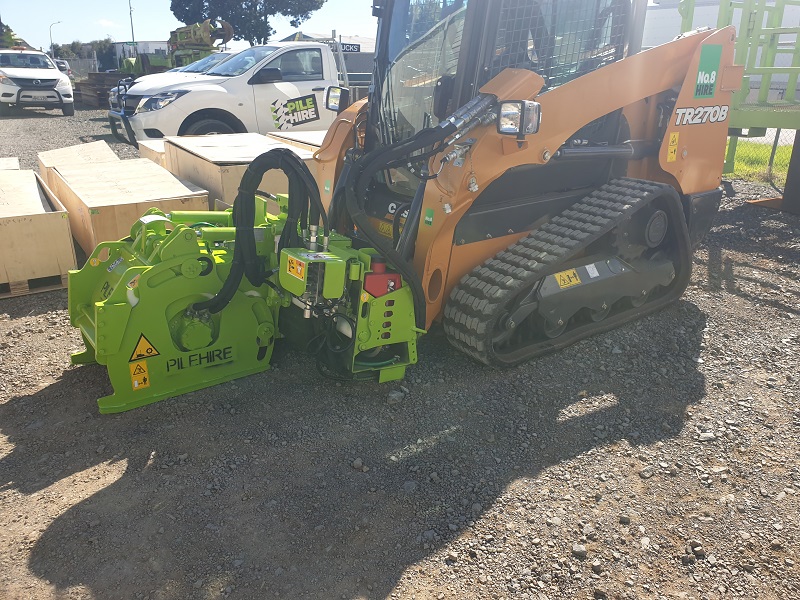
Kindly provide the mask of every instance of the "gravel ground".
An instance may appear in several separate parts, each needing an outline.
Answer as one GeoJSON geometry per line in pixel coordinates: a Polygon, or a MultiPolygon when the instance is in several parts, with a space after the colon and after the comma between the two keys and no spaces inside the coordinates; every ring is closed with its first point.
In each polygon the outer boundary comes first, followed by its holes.
{"type": "MultiPolygon", "coordinates": [[[[67,356],[81,346],[80,336],[68,323],[65,291],[0,300],[0,590],[1,598],[196,599],[223,598],[453,598],[800,598],[798,511],[800,507],[800,411],[797,407],[800,345],[800,218],[744,204],[747,198],[775,194],[766,187],[734,182],[738,195],[725,199],[715,227],[696,254],[692,285],[681,300],[657,314],[510,371],[496,371],[474,364],[450,348],[437,328],[420,340],[420,360],[401,385],[335,384],[318,376],[309,357],[279,348],[271,371],[115,416],[99,416],[94,399],[111,391],[102,366],[71,367],[67,356]]],[[[73,119],[33,112],[0,121],[0,155],[19,155],[24,168],[36,168],[35,152],[100,139],[112,142],[102,111],[78,111],[73,119]]],[[[137,156],[135,149],[113,144],[122,158],[137,156]]]]}

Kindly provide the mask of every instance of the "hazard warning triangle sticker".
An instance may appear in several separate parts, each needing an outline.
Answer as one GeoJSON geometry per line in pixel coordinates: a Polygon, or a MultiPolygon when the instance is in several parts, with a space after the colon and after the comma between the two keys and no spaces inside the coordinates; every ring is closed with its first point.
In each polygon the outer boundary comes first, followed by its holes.
{"type": "Polygon", "coordinates": [[[159,352],[145,336],[141,334],[136,346],[128,362],[132,362],[151,357],[158,356],[159,352]]]}

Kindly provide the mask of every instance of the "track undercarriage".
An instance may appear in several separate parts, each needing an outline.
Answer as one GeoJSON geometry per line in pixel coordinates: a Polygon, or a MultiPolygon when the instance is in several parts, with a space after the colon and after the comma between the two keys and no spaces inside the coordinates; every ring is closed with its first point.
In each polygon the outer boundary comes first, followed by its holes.
{"type": "Polygon", "coordinates": [[[475,359],[492,366],[512,366],[609,329],[658,309],[681,295],[688,283],[691,266],[691,251],[686,223],[677,193],[670,186],[632,179],[617,179],[605,185],[528,235],[473,270],[452,291],[444,312],[444,329],[451,344],[475,359]]]}

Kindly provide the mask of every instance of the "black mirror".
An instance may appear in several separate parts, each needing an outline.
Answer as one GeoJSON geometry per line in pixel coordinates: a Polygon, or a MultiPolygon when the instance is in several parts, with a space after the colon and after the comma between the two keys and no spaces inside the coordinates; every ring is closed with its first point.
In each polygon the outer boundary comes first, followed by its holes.
{"type": "Polygon", "coordinates": [[[280,68],[270,67],[264,67],[254,74],[248,82],[248,84],[264,84],[278,82],[283,80],[280,68]]]}
{"type": "Polygon", "coordinates": [[[331,86],[326,89],[325,106],[327,109],[335,112],[338,114],[345,110],[350,105],[350,89],[336,86],[331,86]]]}
{"type": "Polygon", "coordinates": [[[445,75],[438,80],[434,89],[433,102],[433,114],[441,121],[449,116],[447,109],[454,89],[455,77],[451,75],[445,75]]]}

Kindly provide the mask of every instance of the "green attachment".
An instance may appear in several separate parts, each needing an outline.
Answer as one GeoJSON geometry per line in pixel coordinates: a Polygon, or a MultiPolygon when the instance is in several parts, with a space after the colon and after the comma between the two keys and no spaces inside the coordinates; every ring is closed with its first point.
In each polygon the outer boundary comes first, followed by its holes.
{"type": "MultiPolygon", "coordinates": [[[[217,294],[230,271],[233,251],[198,238],[197,231],[172,221],[153,208],[132,227],[132,239],[99,244],[82,270],[69,272],[69,310],[71,323],[81,330],[86,350],[73,356],[75,365],[95,362],[106,365],[114,393],[98,400],[101,413],[120,412],[267,369],[276,337],[278,313],[281,303],[276,291],[268,286],[254,287],[244,278],[229,305],[217,314],[194,310],[193,305],[217,294]]],[[[263,246],[274,247],[276,228],[271,223],[259,226],[263,246]]],[[[267,268],[276,264],[274,253],[267,261],[267,268]]]]}
{"type": "Polygon", "coordinates": [[[284,249],[281,254],[279,277],[280,285],[295,297],[295,302],[286,311],[303,311],[305,318],[316,321],[317,342],[309,345],[318,348],[317,359],[336,377],[361,379],[377,377],[379,383],[401,379],[407,366],[417,362],[416,340],[423,331],[416,329],[411,288],[404,284],[400,275],[386,268],[385,263],[380,263],[381,269],[373,266],[374,249],[353,250],[349,241],[333,238],[328,252],[315,252],[299,249],[284,249]]]}
{"type": "Polygon", "coordinates": [[[285,249],[281,252],[280,261],[279,282],[282,287],[294,296],[302,297],[310,286],[321,286],[321,297],[328,299],[337,299],[343,294],[347,273],[347,263],[345,259],[331,252],[320,252],[303,249],[285,249]]]}
{"type": "Polygon", "coordinates": [[[173,211],[169,216],[171,221],[176,224],[180,223],[192,227],[201,224],[208,226],[229,227],[233,226],[231,211],[173,211]]]}
{"type": "Polygon", "coordinates": [[[402,378],[407,366],[417,362],[416,339],[422,332],[416,328],[411,289],[368,249],[354,250],[350,238],[332,233],[327,251],[289,248],[276,255],[277,242],[286,220],[288,201],[285,195],[258,201],[254,229],[256,253],[270,282],[255,286],[244,276],[229,303],[216,314],[195,307],[219,293],[232,270],[236,236],[230,211],[174,212],[169,215],[153,208],[133,224],[129,239],[99,244],[81,271],[70,271],[68,305],[71,324],[80,329],[86,349],[72,356],[72,364],[105,364],[114,393],[97,401],[101,413],[116,413],[268,369],[275,341],[280,336],[318,350],[317,359],[335,376],[345,378],[377,378],[381,383],[402,378]],[[289,323],[290,331],[280,331],[279,320],[289,323]]]}
{"type": "Polygon", "coordinates": [[[404,286],[397,290],[377,298],[372,296],[366,292],[362,292],[356,321],[357,325],[352,363],[352,373],[357,374],[377,371],[379,383],[402,379],[407,366],[417,362],[416,341],[420,333],[415,324],[413,301],[410,287],[404,286]]]}

